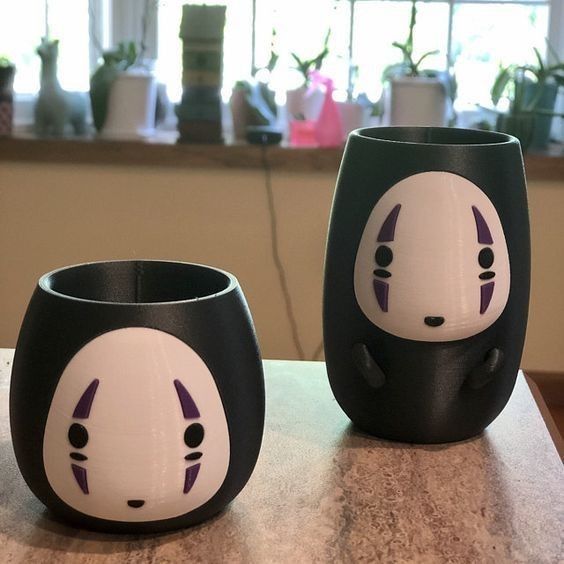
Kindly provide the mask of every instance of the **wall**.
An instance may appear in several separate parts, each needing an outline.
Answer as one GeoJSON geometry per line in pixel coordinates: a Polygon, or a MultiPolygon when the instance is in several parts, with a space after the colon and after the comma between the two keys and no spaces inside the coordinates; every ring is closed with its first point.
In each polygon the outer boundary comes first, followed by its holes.
{"type": "MultiPolygon", "coordinates": [[[[147,167],[140,168],[107,166],[34,165],[3,162],[0,166],[0,346],[14,346],[25,306],[39,275],[57,267],[83,261],[126,258],[165,258],[207,263],[225,268],[238,275],[252,310],[264,356],[268,358],[296,358],[296,349],[291,338],[288,320],[272,255],[270,224],[263,174],[259,171],[223,170],[218,171],[147,167]]],[[[326,230],[336,174],[274,172],[273,184],[281,253],[298,322],[299,336],[307,358],[311,358],[321,341],[321,283],[326,230]]],[[[561,328],[564,312],[564,178],[562,183],[537,182],[530,185],[529,194],[533,229],[533,289],[529,330],[523,366],[538,370],[564,371],[564,341],[561,328]]]]}

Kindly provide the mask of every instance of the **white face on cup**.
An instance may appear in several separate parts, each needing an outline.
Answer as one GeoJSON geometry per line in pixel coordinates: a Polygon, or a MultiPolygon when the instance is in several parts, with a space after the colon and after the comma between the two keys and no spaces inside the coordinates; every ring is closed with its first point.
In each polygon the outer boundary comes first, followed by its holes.
{"type": "Polygon", "coordinates": [[[357,302],[368,319],[382,330],[402,338],[420,341],[451,341],[470,337],[490,327],[501,314],[507,302],[510,285],[510,265],[505,237],[499,217],[491,201],[479,187],[461,176],[446,172],[425,172],[405,178],[389,189],[375,205],[364,229],[357,253],[354,272],[354,286],[357,302]]]}
{"type": "Polygon", "coordinates": [[[108,332],[94,339],[77,352],[65,369],[59,381],[49,410],[44,437],[43,455],[47,479],[58,497],[70,506],[85,514],[102,519],[130,522],[161,520],[185,514],[201,506],[217,492],[224,481],[229,465],[230,442],[227,423],[221,399],[213,377],[204,362],[188,345],[167,333],[147,328],[128,328],[108,332]]]}

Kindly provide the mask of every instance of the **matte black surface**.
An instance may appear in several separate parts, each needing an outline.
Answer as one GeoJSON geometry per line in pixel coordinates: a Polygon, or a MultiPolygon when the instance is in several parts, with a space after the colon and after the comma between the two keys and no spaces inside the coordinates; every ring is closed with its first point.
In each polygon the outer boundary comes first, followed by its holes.
{"type": "Polygon", "coordinates": [[[277,145],[282,141],[283,135],[281,130],[271,126],[247,126],[246,131],[246,141],[251,144],[264,145],[277,145]]]}
{"type": "Polygon", "coordinates": [[[20,333],[15,354],[10,391],[10,423],[16,458],[24,479],[37,497],[57,515],[79,526],[111,532],[141,533],[166,531],[199,523],[222,510],[239,492],[249,479],[259,454],[264,424],[264,383],[260,353],[246,301],[236,279],[223,271],[200,265],[161,261],[118,261],[86,264],[59,270],[42,277],[31,299],[20,333]],[[58,382],[68,362],[88,342],[105,332],[128,327],[145,327],[161,330],[187,343],[204,361],[214,378],[224,407],[230,438],[230,461],[226,478],[217,493],[206,503],[188,514],[168,519],[146,522],[122,522],[91,517],[75,510],[60,500],[48,483],[43,464],[43,438],[49,408],[58,382]]]}
{"type": "Polygon", "coordinates": [[[525,334],[529,298],[530,254],[528,213],[522,156],[518,140],[504,134],[446,128],[386,128],[359,129],[349,136],[339,174],[331,213],[325,267],[323,310],[325,354],[330,383],[337,401],[354,423],[366,432],[388,439],[419,443],[436,443],[462,440],[480,433],[503,409],[513,389],[520,362],[525,334]],[[457,341],[437,342],[412,341],[391,335],[371,323],[361,311],[354,294],[354,262],[363,231],[373,207],[388,189],[406,177],[426,171],[445,171],[460,175],[480,187],[496,208],[504,230],[508,249],[511,273],[510,293],[506,307],[496,322],[477,335],[457,341]]]}

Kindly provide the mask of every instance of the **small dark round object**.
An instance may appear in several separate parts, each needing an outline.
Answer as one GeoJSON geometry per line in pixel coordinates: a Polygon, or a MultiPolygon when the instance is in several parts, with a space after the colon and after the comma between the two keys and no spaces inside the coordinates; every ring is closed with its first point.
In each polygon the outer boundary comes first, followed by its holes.
{"type": "Polygon", "coordinates": [[[478,260],[481,267],[487,269],[491,267],[494,261],[494,255],[492,249],[488,247],[481,250],[478,257],[478,260]]]}
{"type": "Polygon", "coordinates": [[[198,423],[194,423],[187,427],[184,434],[184,441],[187,446],[191,448],[195,448],[199,446],[202,442],[204,437],[204,429],[202,425],[198,423]]]}
{"type": "Polygon", "coordinates": [[[428,316],[424,318],[424,320],[425,324],[431,327],[437,327],[441,326],[444,322],[445,321],[444,317],[438,316],[428,316]]]}
{"type": "Polygon", "coordinates": [[[495,272],[491,271],[487,271],[482,273],[479,275],[479,278],[483,280],[487,280],[491,279],[495,277],[495,272]]]}
{"type": "Polygon", "coordinates": [[[382,267],[386,267],[392,262],[393,258],[393,252],[387,245],[382,245],[377,248],[375,255],[375,259],[377,264],[382,267]]]}
{"type": "Polygon", "coordinates": [[[374,270],[374,275],[375,275],[382,278],[387,278],[391,277],[391,273],[388,271],[384,269],[378,269],[374,270]]]}
{"type": "Polygon", "coordinates": [[[133,508],[139,508],[143,506],[145,502],[144,500],[128,500],[127,502],[128,506],[132,507],[133,508]]]}
{"type": "Polygon", "coordinates": [[[68,436],[69,441],[74,448],[80,449],[84,447],[88,442],[89,436],[86,428],[82,424],[74,423],[69,427],[68,436]]]}

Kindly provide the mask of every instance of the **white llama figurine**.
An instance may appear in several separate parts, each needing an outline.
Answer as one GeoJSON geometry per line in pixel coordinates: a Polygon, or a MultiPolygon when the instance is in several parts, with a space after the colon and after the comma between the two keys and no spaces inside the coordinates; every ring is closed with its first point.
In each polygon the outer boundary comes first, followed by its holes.
{"type": "Polygon", "coordinates": [[[50,41],[43,37],[41,44],[36,50],[41,59],[41,66],[40,89],[35,108],[35,134],[41,137],[64,137],[67,124],[71,125],[75,135],[83,135],[86,130],[85,118],[86,114],[86,101],[84,96],[77,92],[66,92],[61,86],[57,78],[58,40],[50,41]]]}

